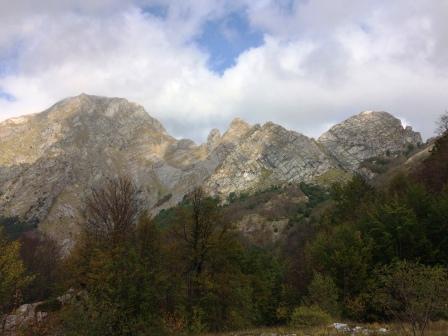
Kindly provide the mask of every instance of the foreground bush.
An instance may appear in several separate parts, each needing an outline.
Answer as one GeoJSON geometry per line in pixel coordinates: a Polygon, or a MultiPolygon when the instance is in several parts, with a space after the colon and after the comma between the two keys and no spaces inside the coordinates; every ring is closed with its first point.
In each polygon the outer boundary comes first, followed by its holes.
{"type": "Polygon", "coordinates": [[[422,265],[417,263],[401,262],[397,262],[383,268],[379,276],[379,288],[376,299],[383,310],[387,313],[394,319],[402,323],[402,326],[410,325],[414,336],[419,335],[425,335],[428,326],[432,320],[437,320],[446,315],[448,308],[447,304],[448,300],[448,274],[446,269],[438,266],[434,267],[422,265]]]}
{"type": "Polygon", "coordinates": [[[311,307],[304,306],[300,306],[293,311],[291,318],[290,323],[292,327],[311,327],[325,325],[331,323],[332,319],[330,315],[317,306],[309,306],[311,307]]]}

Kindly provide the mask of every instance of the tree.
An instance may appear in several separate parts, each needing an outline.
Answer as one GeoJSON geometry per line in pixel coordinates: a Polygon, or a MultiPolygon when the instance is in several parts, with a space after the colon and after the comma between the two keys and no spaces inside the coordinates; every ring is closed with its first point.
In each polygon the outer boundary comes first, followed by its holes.
{"type": "Polygon", "coordinates": [[[354,218],[355,216],[364,212],[360,206],[364,203],[373,199],[375,195],[375,189],[360,175],[355,175],[348,183],[336,183],[331,186],[331,195],[338,205],[332,213],[333,221],[337,221],[341,219],[350,218],[354,218]]]}
{"type": "Polygon", "coordinates": [[[447,186],[448,178],[448,134],[447,132],[436,140],[430,156],[423,162],[421,166],[414,174],[418,180],[422,182],[428,189],[434,192],[440,192],[447,186]]]}
{"type": "Polygon", "coordinates": [[[216,330],[241,327],[250,320],[249,312],[251,303],[250,296],[250,286],[242,267],[242,260],[243,249],[230,226],[223,220],[217,200],[207,196],[202,189],[197,188],[189,195],[186,203],[178,209],[174,224],[168,238],[171,242],[171,254],[177,254],[175,264],[178,265],[173,278],[182,270],[183,283],[185,284],[185,309],[188,329],[192,332],[199,332],[207,329],[216,330]]]}
{"type": "Polygon", "coordinates": [[[148,216],[144,213],[139,216],[138,199],[138,189],[129,177],[120,177],[115,179],[109,179],[93,190],[86,203],[86,223],[85,230],[70,257],[65,262],[69,275],[66,280],[67,287],[73,287],[86,295],[81,295],[79,302],[71,306],[68,313],[64,318],[65,332],[69,335],[113,335],[160,334],[162,329],[161,298],[163,292],[160,259],[160,242],[159,233],[148,216]]]}
{"type": "Polygon", "coordinates": [[[308,288],[308,294],[305,299],[305,303],[310,306],[317,306],[334,317],[338,317],[340,313],[338,302],[338,289],[331,277],[323,275],[319,273],[315,273],[313,279],[310,284],[308,288]]]}
{"type": "Polygon", "coordinates": [[[161,334],[163,329],[162,320],[162,296],[164,292],[164,284],[170,280],[161,277],[160,250],[160,242],[157,229],[153,227],[151,220],[145,216],[141,216],[133,235],[127,235],[112,245],[106,244],[90,244],[88,248],[84,245],[77,247],[70,261],[71,277],[75,280],[70,285],[86,295],[80,295],[79,302],[69,307],[68,312],[64,317],[65,333],[71,335],[144,335],[161,334]]]}
{"type": "Polygon", "coordinates": [[[7,240],[0,227],[0,323],[3,314],[7,313],[18,305],[21,300],[21,294],[24,288],[29,284],[32,279],[33,278],[25,275],[25,268],[21,259],[20,258],[20,244],[16,241],[11,242],[7,240]]]}
{"type": "Polygon", "coordinates": [[[329,275],[334,281],[340,290],[341,298],[344,304],[352,299],[362,291],[368,278],[368,273],[371,262],[371,245],[370,240],[364,238],[359,230],[349,224],[342,224],[335,227],[328,232],[324,231],[318,234],[316,238],[308,247],[308,252],[311,257],[311,263],[315,271],[321,273],[329,275]]]}
{"type": "Polygon", "coordinates": [[[439,120],[437,122],[437,134],[442,135],[446,134],[448,131],[448,111],[444,111],[446,112],[444,114],[440,116],[439,120]]]}
{"type": "Polygon", "coordinates": [[[32,274],[34,278],[30,286],[24,292],[24,298],[26,302],[34,302],[47,299],[55,293],[55,289],[58,278],[58,274],[60,263],[62,259],[60,247],[56,241],[49,236],[41,232],[30,232],[23,234],[20,240],[21,249],[20,254],[28,274],[32,274]]]}
{"type": "Polygon", "coordinates": [[[401,322],[404,330],[406,330],[406,323],[410,324],[413,336],[424,336],[427,328],[430,321],[447,312],[448,292],[447,284],[448,282],[448,274],[446,269],[437,266],[433,267],[404,261],[401,261],[396,263],[386,266],[380,271],[379,277],[378,292],[376,296],[379,303],[386,313],[395,319],[401,322]]]}
{"type": "Polygon", "coordinates": [[[137,188],[129,177],[126,176],[113,179],[107,179],[100,187],[93,189],[91,194],[87,201],[86,208],[86,233],[95,239],[105,240],[114,243],[114,244],[132,234],[135,227],[135,223],[138,215],[137,192],[137,188]]]}
{"type": "Polygon", "coordinates": [[[186,268],[185,273],[187,285],[187,294],[190,310],[195,305],[201,291],[200,284],[200,278],[204,270],[205,263],[206,263],[211,250],[216,247],[221,237],[225,236],[228,227],[219,222],[217,207],[216,201],[207,197],[201,188],[196,188],[190,196],[191,206],[178,214],[178,221],[179,225],[174,228],[174,236],[182,249],[185,259],[186,268]]]}
{"type": "Polygon", "coordinates": [[[427,259],[430,254],[430,245],[426,237],[425,227],[422,222],[418,219],[414,211],[400,200],[392,198],[374,206],[361,225],[365,235],[373,239],[374,243],[372,244],[374,261],[384,264],[389,263],[395,259],[419,260],[417,258],[427,259]]]}

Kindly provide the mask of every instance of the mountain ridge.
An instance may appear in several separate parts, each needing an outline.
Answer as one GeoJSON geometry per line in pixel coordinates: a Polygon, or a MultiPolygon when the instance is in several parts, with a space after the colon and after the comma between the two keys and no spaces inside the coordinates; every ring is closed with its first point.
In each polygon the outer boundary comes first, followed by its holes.
{"type": "Polygon", "coordinates": [[[133,178],[140,189],[140,201],[145,208],[154,213],[177,204],[194,187],[201,186],[210,194],[225,199],[228,194],[254,191],[274,185],[292,182],[317,182],[321,176],[358,172],[360,163],[364,160],[383,155],[392,156],[407,150],[408,145],[417,146],[422,142],[420,134],[402,126],[400,121],[386,112],[361,113],[334,126],[317,140],[270,122],[252,125],[236,117],[223,134],[217,129],[211,130],[206,142],[197,145],[190,139],[177,139],[171,136],[160,122],[148,114],[143,107],[122,98],[111,98],[83,94],[60,101],[41,113],[6,120],[0,124],[0,212],[9,216],[20,216],[26,220],[38,222],[41,229],[55,236],[60,241],[73,241],[83,217],[83,202],[90,189],[104,178],[126,174],[133,178]]]}

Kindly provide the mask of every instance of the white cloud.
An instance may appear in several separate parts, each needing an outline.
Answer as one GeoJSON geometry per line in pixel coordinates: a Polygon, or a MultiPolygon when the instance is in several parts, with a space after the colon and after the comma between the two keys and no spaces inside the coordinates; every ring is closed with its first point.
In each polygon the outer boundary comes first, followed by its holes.
{"type": "Polygon", "coordinates": [[[34,1],[19,0],[12,3],[0,0],[0,64],[13,61],[1,60],[13,47],[17,48],[16,71],[0,78],[0,88],[16,97],[15,103],[0,99],[0,119],[42,110],[60,99],[83,92],[111,96],[122,96],[144,105],[151,114],[161,120],[174,135],[203,140],[208,130],[213,127],[224,129],[232,117],[240,116],[253,123],[272,120],[292,129],[317,137],[330,124],[363,110],[386,110],[404,119],[427,136],[431,136],[435,120],[448,106],[446,95],[448,88],[448,6],[445,0],[424,1],[344,0],[344,4],[320,0],[297,2],[289,7],[277,1],[168,1],[120,1],[116,0],[78,1],[41,1],[37,7],[34,1]],[[207,55],[193,43],[193,37],[197,35],[206,20],[220,17],[245,5],[252,25],[265,32],[265,44],[242,54],[234,67],[219,76],[207,68],[207,55]],[[141,5],[168,5],[167,19],[158,18],[139,9],[141,5]]]}

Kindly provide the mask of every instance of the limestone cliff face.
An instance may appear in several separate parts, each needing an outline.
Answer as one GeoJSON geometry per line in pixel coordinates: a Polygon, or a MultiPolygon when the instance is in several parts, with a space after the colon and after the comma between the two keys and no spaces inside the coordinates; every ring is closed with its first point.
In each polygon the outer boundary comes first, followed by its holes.
{"type": "Polygon", "coordinates": [[[232,192],[252,191],[269,187],[270,185],[296,181],[311,181],[329,170],[337,167],[334,161],[324,153],[315,141],[301,134],[289,130],[270,122],[262,126],[256,125],[246,131],[234,149],[226,157],[217,169],[205,183],[206,189],[211,193],[222,197],[232,192]]]}
{"type": "Polygon", "coordinates": [[[161,124],[153,118],[140,106],[124,99],[92,96],[83,94],[60,102],[41,113],[0,122],[0,216],[16,216],[39,223],[39,228],[50,233],[63,243],[72,241],[82,221],[84,200],[93,186],[106,177],[129,175],[139,187],[140,201],[143,207],[154,213],[174,205],[196,186],[203,186],[209,193],[225,198],[231,192],[253,191],[293,181],[319,181],[320,177],[335,171],[350,172],[356,170],[365,159],[406,150],[407,146],[421,143],[421,136],[408,128],[404,129],[399,120],[384,112],[363,113],[333,127],[317,141],[272,123],[252,126],[240,119],[233,120],[227,131],[222,134],[217,130],[212,130],[205,144],[199,145],[188,139],[178,140],[169,135],[161,124]]]}
{"type": "Polygon", "coordinates": [[[354,116],[335,126],[321,136],[318,140],[331,156],[335,159],[346,169],[353,171],[359,167],[359,164],[368,159],[376,157],[395,155],[406,151],[412,146],[417,146],[423,142],[420,134],[413,131],[411,127],[404,128],[400,120],[385,112],[380,112],[366,111],[354,116]]]}

